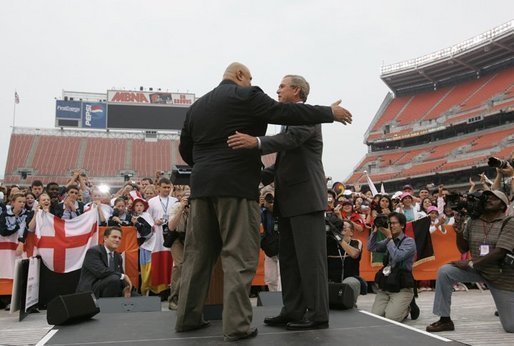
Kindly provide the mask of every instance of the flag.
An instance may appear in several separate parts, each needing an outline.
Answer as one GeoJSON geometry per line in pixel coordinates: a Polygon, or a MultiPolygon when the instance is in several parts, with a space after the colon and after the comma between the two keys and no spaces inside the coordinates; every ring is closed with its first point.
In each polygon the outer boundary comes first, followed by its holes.
{"type": "Polygon", "coordinates": [[[365,177],[366,175],[367,184],[368,184],[371,191],[373,195],[374,196],[378,194],[378,192],[368,173],[367,171],[364,171],[365,177]]]}
{"type": "Polygon", "coordinates": [[[97,213],[96,207],[92,207],[90,211],[70,220],[63,220],[47,212],[39,212],[36,216],[36,232],[37,241],[36,246],[44,264],[52,271],[58,273],[67,273],[81,269],[84,258],[88,249],[93,246],[98,244],[98,236],[97,213]]]}
{"type": "Polygon", "coordinates": [[[15,104],[19,104],[20,100],[19,96],[17,92],[16,90],[14,96],[15,104]]]}
{"type": "MultiPolygon", "coordinates": [[[[430,219],[429,216],[407,223],[405,230],[405,234],[415,240],[416,248],[416,256],[414,266],[416,266],[429,261],[435,260],[432,241],[429,229],[430,227],[430,219]]],[[[378,266],[382,266],[382,264],[384,253],[372,252],[371,255],[371,264],[373,267],[378,266]]],[[[377,233],[377,241],[385,240],[385,236],[380,232],[377,233]]]]}
{"type": "Polygon", "coordinates": [[[428,261],[431,261],[435,259],[431,236],[429,231],[431,223],[430,218],[427,216],[420,219],[416,220],[412,222],[408,222],[406,226],[405,233],[408,236],[414,238],[416,245],[416,259],[414,265],[415,266],[419,265],[428,261]]]}
{"type": "MultiPolygon", "coordinates": [[[[171,270],[173,262],[171,255],[170,249],[163,246],[164,239],[163,235],[162,226],[153,225],[152,232],[152,236],[140,246],[140,258],[141,284],[141,293],[144,295],[149,290],[157,294],[167,289],[169,286],[171,279],[171,270]]],[[[153,222],[150,218],[149,222],[152,226],[153,222]]]]}
{"type": "Polygon", "coordinates": [[[0,279],[13,279],[13,273],[16,256],[15,253],[17,246],[18,241],[17,240],[18,236],[17,233],[12,234],[12,235],[4,237],[5,236],[0,236],[0,279]]]}
{"type": "Polygon", "coordinates": [[[381,187],[380,194],[383,195],[387,195],[386,191],[385,190],[384,184],[382,183],[381,182],[381,187]]]}

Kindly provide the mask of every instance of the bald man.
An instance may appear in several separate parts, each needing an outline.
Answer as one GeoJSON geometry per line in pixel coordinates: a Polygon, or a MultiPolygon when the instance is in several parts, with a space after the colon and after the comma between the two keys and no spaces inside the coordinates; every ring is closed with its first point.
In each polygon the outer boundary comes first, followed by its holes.
{"type": "Polygon", "coordinates": [[[252,76],[249,69],[240,63],[232,63],[227,68],[219,85],[194,103],[188,111],[181,134],[179,150],[182,157],[192,168],[191,181],[191,217],[185,243],[181,293],[179,298],[175,328],[177,332],[199,329],[209,325],[203,319],[202,312],[213,268],[220,255],[224,273],[223,332],[226,341],[235,341],[257,336],[257,329],[251,327],[252,309],[249,297],[249,289],[257,267],[259,250],[259,226],[260,218],[258,201],[261,163],[259,151],[244,151],[232,150],[227,144],[227,138],[238,131],[254,136],[265,135],[268,123],[291,125],[326,123],[336,121],[346,124],[351,122],[351,114],[339,105],[339,101],[328,107],[289,103],[279,103],[268,96],[259,88],[251,86],[252,76]]]}

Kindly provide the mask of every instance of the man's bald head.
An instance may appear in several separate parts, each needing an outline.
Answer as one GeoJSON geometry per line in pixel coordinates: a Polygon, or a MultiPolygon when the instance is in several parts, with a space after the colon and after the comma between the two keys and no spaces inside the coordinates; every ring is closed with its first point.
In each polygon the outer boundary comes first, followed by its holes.
{"type": "Polygon", "coordinates": [[[226,69],[223,76],[223,80],[230,80],[234,82],[240,86],[246,87],[251,86],[251,82],[252,78],[251,74],[248,68],[244,65],[238,62],[232,62],[226,69]]]}

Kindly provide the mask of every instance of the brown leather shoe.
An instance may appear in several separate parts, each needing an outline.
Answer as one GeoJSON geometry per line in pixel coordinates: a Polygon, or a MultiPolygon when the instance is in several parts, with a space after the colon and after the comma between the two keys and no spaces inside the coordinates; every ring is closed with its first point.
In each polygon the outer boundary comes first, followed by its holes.
{"type": "Polygon", "coordinates": [[[232,342],[250,338],[256,337],[258,333],[258,332],[257,328],[250,328],[248,332],[247,333],[243,335],[229,336],[224,336],[224,341],[227,341],[232,342]]]}
{"type": "Polygon", "coordinates": [[[437,332],[450,331],[454,331],[455,329],[454,324],[452,320],[445,322],[440,320],[433,323],[426,327],[426,331],[429,332],[437,332]]]}

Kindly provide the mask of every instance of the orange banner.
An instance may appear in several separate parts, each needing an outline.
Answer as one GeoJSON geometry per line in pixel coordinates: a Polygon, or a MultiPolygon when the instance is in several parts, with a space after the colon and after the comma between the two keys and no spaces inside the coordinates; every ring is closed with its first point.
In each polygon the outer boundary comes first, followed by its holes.
{"type": "MultiPolygon", "coordinates": [[[[452,261],[460,260],[461,255],[456,246],[456,236],[452,226],[446,226],[447,234],[442,234],[439,230],[431,234],[434,253],[434,259],[420,264],[414,267],[413,275],[416,280],[436,280],[437,271],[441,266],[452,261]]],[[[366,231],[361,233],[355,232],[353,237],[362,241],[363,245],[362,255],[360,263],[360,275],[364,280],[369,282],[374,281],[375,274],[381,266],[372,265],[370,252],[366,248],[369,232],[366,231]]],[[[251,285],[265,285],[264,280],[264,254],[261,249],[259,256],[259,263],[256,274],[251,285]]]]}
{"type": "MultiPolygon", "coordinates": [[[[432,241],[434,252],[434,260],[428,261],[414,267],[413,274],[416,280],[436,280],[437,269],[450,261],[459,260],[461,255],[456,246],[456,236],[452,226],[446,226],[447,230],[447,234],[442,234],[439,230],[431,234],[432,241]]],[[[368,232],[363,232],[361,233],[355,232],[354,237],[362,241],[363,245],[363,249],[360,264],[360,276],[366,281],[374,281],[375,274],[382,266],[373,266],[371,262],[371,255],[366,248],[368,232]]]]}

